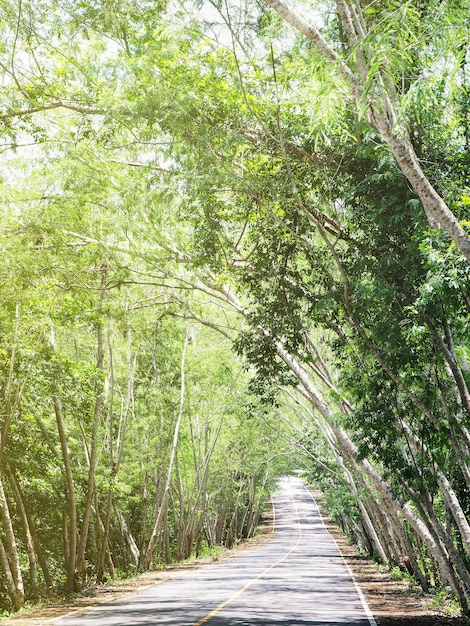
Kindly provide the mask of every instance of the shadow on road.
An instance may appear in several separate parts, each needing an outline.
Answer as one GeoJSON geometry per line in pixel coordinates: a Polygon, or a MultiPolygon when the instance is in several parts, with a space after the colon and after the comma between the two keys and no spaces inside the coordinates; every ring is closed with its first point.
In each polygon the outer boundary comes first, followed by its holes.
{"type": "MultiPolygon", "coordinates": [[[[160,613],[152,607],[128,610],[123,606],[119,607],[108,606],[105,614],[92,611],[83,615],[86,621],[76,621],[73,617],[64,622],[64,626],[76,626],[86,624],[86,626],[121,626],[135,624],[141,626],[194,626],[202,616],[188,607],[185,618],[179,609],[166,609],[165,613],[160,613]]],[[[249,615],[227,615],[219,614],[214,616],[204,623],[205,626],[372,626],[367,618],[326,618],[307,617],[290,619],[281,614],[275,617],[271,614],[268,619],[262,615],[253,614],[249,615]]],[[[376,618],[377,626],[470,626],[470,622],[464,618],[433,615],[424,616],[396,615],[397,616],[376,618]]]]}
{"type": "Polygon", "coordinates": [[[468,626],[470,622],[468,619],[460,617],[452,617],[431,615],[429,616],[421,616],[413,617],[408,615],[406,616],[400,616],[388,617],[377,619],[378,626],[468,626]]]}

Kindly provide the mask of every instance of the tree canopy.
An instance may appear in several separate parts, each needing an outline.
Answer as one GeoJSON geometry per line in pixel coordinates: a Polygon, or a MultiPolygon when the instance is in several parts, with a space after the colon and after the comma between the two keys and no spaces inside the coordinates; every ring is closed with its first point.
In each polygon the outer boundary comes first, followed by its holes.
{"type": "Polygon", "coordinates": [[[449,587],[465,611],[470,598],[470,488],[469,167],[470,154],[468,2],[361,2],[354,0],[284,4],[276,0],[246,3],[86,0],[53,2],[5,2],[0,10],[0,122],[2,177],[0,352],[0,603],[7,612],[53,588],[74,592],[92,580],[100,581],[232,544],[254,533],[275,478],[300,466],[325,491],[331,512],[366,551],[407,570],[425,590],[449,587]]]}

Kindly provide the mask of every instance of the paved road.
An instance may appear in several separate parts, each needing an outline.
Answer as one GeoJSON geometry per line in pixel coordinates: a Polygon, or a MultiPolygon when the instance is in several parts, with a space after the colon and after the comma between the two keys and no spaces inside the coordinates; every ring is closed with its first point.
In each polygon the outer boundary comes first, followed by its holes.
{"type": "Polygon", "coordinates": [[[282,479],[274,499],[275,521],[275,534],[273,540],[228,561],[177,574],[172,580],[133,596],[79,613],[70,614],[54,621],[56,626],[145,626],[156,625],[179,626],[304,626],[376,626],[374,621],[333,540],[326,530],[314,501],[300,479],[292,477],[282,479]]]}

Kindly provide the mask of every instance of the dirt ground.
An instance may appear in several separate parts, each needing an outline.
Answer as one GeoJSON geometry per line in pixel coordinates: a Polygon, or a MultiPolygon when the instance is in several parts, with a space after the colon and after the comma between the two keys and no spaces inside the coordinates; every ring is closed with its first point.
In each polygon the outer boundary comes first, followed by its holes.
{"type": "MultiPolygon", "coordinates": [[[[388,573],[375,564],[360,556],[355,547],[351,545],[334,524],[324,515],[325,522],[329,530],[362,591],[374,616],[378,626],[470,626],[470,620],[450,614],[443,609],[433,605],[433,596],[410,591],[407,583],[393,580],[388,573]]],[[[268,540],[272,534],[271,519],[269,512],[265,514],[264,524],[257,536],[223,552],[218,558],[209,557],[166,568],[162,571],[146,573],[134,579],[113,584],[99,586],[88,590],[71,601],[52,603],[22,612],[13,617],[0,619],[0,626],[48,626],[54,624],[51,620],[72,611],[122,598],[127,594],[136,593],[149,586],[160,584],[182,569],[192,569],[215,560],[222,561],[230,558],[245,550],[249,550],[268,540]]],[[[314,496],[319,493],[313,491],[314,496]]]]}

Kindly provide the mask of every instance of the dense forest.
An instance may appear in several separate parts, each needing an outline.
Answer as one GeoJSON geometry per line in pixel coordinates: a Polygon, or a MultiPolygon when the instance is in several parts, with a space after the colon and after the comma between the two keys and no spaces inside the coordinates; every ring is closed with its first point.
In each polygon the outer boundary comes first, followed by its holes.
{"type": "Polygon", "coordinates": [[[338,0],[282,3],[278,0],[5,0],[0,7],[1,250],[0,281],[0,610],[10,612],[51,593],[74,593],[87,586],[229,546],[254,533],[278,477],[299,467],[323,491],[331,513],[364,551],[389,565],[404,568],[423,590],[447,591],[468,611],[470,598],[470,3],[466,0],[394,1],[338,0]]]}

